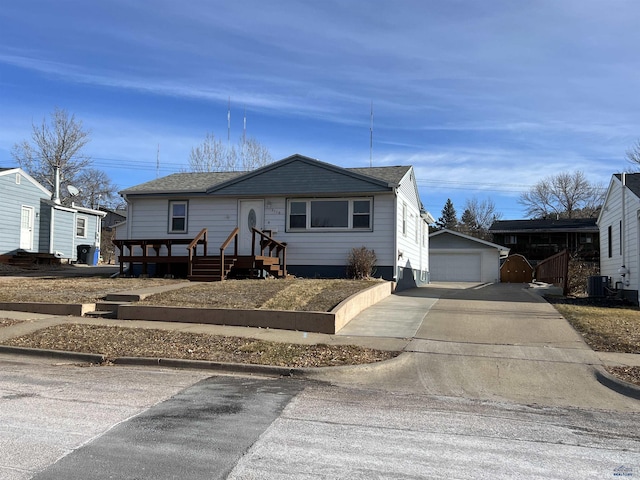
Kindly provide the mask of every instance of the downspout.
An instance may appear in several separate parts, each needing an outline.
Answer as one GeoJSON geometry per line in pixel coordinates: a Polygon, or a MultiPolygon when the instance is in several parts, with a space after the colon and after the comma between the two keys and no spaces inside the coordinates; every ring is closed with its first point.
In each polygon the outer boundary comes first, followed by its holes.
{"type": "Polygon", "coordinates": [[[629,276],[628,277],[629,271],[626,265],[626,247],[625,243],[626,223],[626,174],[622,172],[621,177],[622,185],[621,206],[622,216],[621,214],[620,235],[620,247],[622,264],[619,272],[622,277],[622,282],[623,288],[630,285],[629,276]]]}
{"type": "Polygon", "coordinates": [[[127,228],[126,239],[131,239],[131,226],[132,222],[131,221],[133,217],[133,205],[129,202],[127,197],[126,194],[122,195],[127,205],[127,219],[126,224],[127,228]]]}
{"type": "Polygon", "coordinates": [[[52,207],[50,211],[51,211],[50,226],[49,253],[51,254],[55,254],[54,241],[55,219],[55,208],[52,207]]]}
{"type": "Polygon", "coordinates": [[[393,190],[394,196],[394,241],[392,254],[393,262],[393,281],[397,286],[398,278],[398,254],[397,256],[398,248],[398,225],[397,221],[398,215],[398,198],[397,189],[395,186],[393,190]]]}

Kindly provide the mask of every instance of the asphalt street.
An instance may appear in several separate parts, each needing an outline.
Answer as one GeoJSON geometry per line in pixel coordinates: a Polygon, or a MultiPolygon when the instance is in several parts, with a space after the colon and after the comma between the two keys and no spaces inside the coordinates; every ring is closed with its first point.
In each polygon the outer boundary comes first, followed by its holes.
{"type": "Polygon", "coordinates": [[[622,471],[637,476],[640,471],[639,413],[525,405],[421,394],[406,394],[332,385],[303,379],[207,376],[199,372],[150,368],[112,367],[87,367],[0,356],[0,439],[3,455],[0,464],[0,478],[8,480],[45,479],[186,479],[403,478],[541,478],[611,478],[622,471]]]}

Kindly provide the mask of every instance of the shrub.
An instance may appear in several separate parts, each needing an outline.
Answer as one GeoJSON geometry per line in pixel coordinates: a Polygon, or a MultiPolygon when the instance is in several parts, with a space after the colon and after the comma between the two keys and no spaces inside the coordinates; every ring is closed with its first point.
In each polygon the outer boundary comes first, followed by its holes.
{"type": "Polygon", "coordinates": [[[599,262],[589,262],[573,257],[569,259],[568,274],[568,291],[569,295],[579,296],[583,296],[587,294],[588,277],[599,274],[599,262]]]}
{"type": "Polygon", "coordinates": [[[347,273],[350,278],[361,279],[372,277],[375,272],[375,265],[377,260],[375,252],[366,248],[365,246],[357,248],[353,248],[349,254],[348,261],[348,266],[347,273]]]}

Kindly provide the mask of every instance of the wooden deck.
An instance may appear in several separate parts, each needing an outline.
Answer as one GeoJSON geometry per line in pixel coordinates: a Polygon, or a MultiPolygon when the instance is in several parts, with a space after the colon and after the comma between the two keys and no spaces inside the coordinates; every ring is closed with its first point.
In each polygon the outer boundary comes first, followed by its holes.
{"type": "Polygon", "coordinates": [[[205,228],[193,239],[144,239],[112,240],[119,251],[118,260],[120,268],[120,276],[124,275],[124,265],[128,263],[133,271],[133,264],[141,264],[141,274],[145,275],[149,274],[149,265],[155,265],[157,274],[159,268],[166,276],[185,272],[188,279],[194,281],[221,281],[227,278],[262,278],[268,276],[279,278],[286,277],[286,244],[278,242],[270,236],[270,232],[264,232],[253,228],[252,255],[238,255],[238,229],[236,228],[219,248],[219,255],[208,255],[208,232],[205,228]],[[233,245],[232,251],[228,253],[227,249],[233,245]],[[175,247],[184,246],[184,250],[175,247]]]}

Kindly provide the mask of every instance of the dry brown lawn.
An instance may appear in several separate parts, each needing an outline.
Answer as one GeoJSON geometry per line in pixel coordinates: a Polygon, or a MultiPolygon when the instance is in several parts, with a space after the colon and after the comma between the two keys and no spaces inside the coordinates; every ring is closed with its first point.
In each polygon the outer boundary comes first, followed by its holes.
{"type": "Polygon", "coordinates": [[[151,296],[139,303],[150,305],[200,307],[213,308],[255,309],[310,311],[329,311],[346,298],[380,282],[373,280],[318,279],[294,279],[248,280],[230,280],[222,282],[195,283],[191,286],[151,296]]]}
{"type": "MultiPolygon", "coordinates": [[[[380,351],[351,346],[303,345],[256,340],[249,338],[230,337],[150,329],[101,326],[86,324],[63,324],[5,341],[6,345],[100,354],[110,358],[122,356],[203,360],[230,363],[245,363],[291,367],[291,368],[348,365],[377,362],[398,356],[399,352],[380,351]]],[[[187,283],[183,288],[150,296],[141,303],[151,305],[244,309],[264,309],[314,311],[328,311],[353,294],[378,283],[377,281],[287,279],[283,280],[235,280],[207,283],[187,283]]],[[[11,302],[94,303],[111,293],[186,282],[182,280],[116,278],[112,279],[91,277],[77,278],[52,277],[34,278],[0,278],[0,301],[11,302]]],[[[11,326],[12,320],[2,320],[0,326],[11,326]]]]}
{"type": "MultiPolygon", "coordinates": [[[[594,350],[598,351],[640,354],[640,308],[618,305],[594,305],[591,299],[563,299],[550,297],[548,299],[555,307],[573,326],[583,337],[586,343],[594,350]]],[[[626,381],[640,385],[640,367],[607,367],[608,371],[626,381]]]]}
{"type": "Polygon", "coordinates": [[[139,289],[161,285],[166,285],[179,282],[183,283],[187,280],[179,280],[124,278],[82,277],[76,278],[46,277],[35,278],[21,277],[0,277],[0,302],[35,302],[58,303],[94,303],[103,299],[107,294],[122,291],[139,289]]]}

